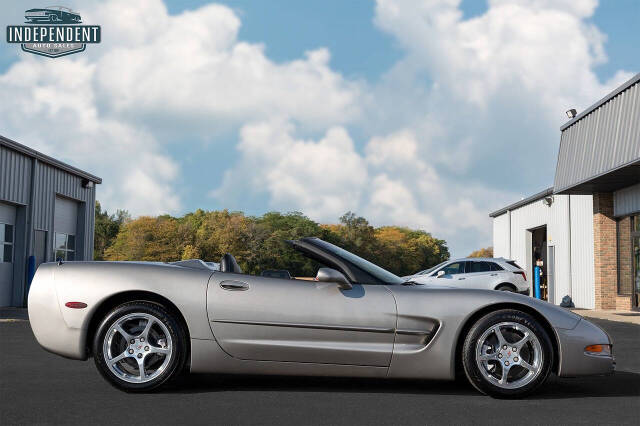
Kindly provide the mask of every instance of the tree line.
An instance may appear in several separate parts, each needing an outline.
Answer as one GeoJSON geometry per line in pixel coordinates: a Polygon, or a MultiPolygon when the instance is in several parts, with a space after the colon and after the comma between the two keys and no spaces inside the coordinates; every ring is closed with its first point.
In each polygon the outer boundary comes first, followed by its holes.
{"type": "Polygon", "coordinates": [[[260,216],[248,216],[241,212],[197,210],[180,217],[164,215],[154,217],[144,216],[134,219],[125,211],[121,210],[109,215],[96,201],[96,220],[94,259],[102,260],[172,261],[197,258],[217,263],[225,252],[233,254],[244,272],[259,275],[264,269],[286,269],[294,276],[315,276],[318,265],[295,251],[287,244],[286,240],[315,236],[344,248],[398,275],[408,275],[435,265],[449,258],[449,251],[445,241],[434,237],[428,232],[395,226],[374,227],[364,218],[350,212],[341,217],[338,224],[320,224],[297,212],[284,213],[270,212],[260,216]]]}

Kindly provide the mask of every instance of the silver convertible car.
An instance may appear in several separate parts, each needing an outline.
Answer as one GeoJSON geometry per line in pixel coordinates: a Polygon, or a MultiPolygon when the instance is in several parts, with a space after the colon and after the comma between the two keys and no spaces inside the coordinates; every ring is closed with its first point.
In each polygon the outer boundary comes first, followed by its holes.
{"type": "Polygon", "coordinates": [[[42,264],[38,269],[29,292],[28,307],[31,326],[39,343],[48,351],[80,361],[92,356],[100,373],[112,384],[125,391],[147,391],[157,388],[182,372],[335,376],[425,379],[452,379],[463,373],[480,392],[503,398],[522,397],[542,385],[551,373],[564,377],[613,373],[612,341],[602,329],[576,315],[549,303],[508,292],[423,286],[411,283],[347,251],[315,237],[289,241],[293,248],[321,265],[314,280],[291,279],[243,274],[232,255],[225,254],[218,269],[199,260],[170,263],[123,262],[65,262],[42,264]]]}

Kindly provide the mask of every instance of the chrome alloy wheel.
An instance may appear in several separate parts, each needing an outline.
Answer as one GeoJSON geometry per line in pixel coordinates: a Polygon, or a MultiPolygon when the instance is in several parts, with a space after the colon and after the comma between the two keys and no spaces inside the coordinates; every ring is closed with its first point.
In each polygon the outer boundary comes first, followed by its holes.
{"type": "Polygon", "coordinates": [[[491,326],[483,333],[477,341],[476,350],[476,363],[485,378],[491,383],[503,389],[515,389],[523,387],[534,380],[542,370],[543,360],[543,353],[541,345],[535,334],[527,327],[516,322],[502,322],[491,326]]]}
{"type": "Polygon", "coordinates": [[[105,362],[111,372],[120,379],[130,383],[146,383],[158,377],[169,365],[172,355],[172,339],[168,329],[159,319],[152,315],[145,313],[132,313],[119,318],[105,335],[103,343],[103,354],[105,362]]]}

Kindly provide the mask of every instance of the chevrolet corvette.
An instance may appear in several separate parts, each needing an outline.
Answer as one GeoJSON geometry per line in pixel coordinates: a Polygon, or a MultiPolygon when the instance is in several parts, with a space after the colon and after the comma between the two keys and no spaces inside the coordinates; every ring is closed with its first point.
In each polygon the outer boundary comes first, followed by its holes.
{"type": "Polygon", "coordinates": [[[224,254],[219,265],[195,260],[168,263],[154,262],[60,262],[43,264],[37,269],[28,297],[28,310],[31,327],[39,344],[50,352],[69,358],[83,360],[92,357],[99,372],[111,385],[128,392],[149,391],[160,387],[184,371],[195,373],[256,374],[311,376],[336,376],[451,380],[464,375],[478,391],[499,398],[523,397],[541,386],[551,374],[566,377],[612,373],[615,365],[610,337],[597,326],[564,308],[519,294],[490,290],[424,286],[401,278],[348,251],[317,238],[304,238],[287,242],[298,252],[320,264],[315,279],[295,279],[286,274],[245,275],[232,255],[224,254]]]}

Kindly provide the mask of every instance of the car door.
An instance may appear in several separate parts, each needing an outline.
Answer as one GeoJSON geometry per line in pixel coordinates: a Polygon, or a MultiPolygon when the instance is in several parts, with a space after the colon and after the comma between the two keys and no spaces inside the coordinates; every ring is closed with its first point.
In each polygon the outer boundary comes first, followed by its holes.
{"type": "Polygon", "coordinates": [[[396,320],[396,308],[393,296],[386,286],[375,284],[354,284],[352,290],[341,290],[335,283],[253,276],[249,275],[217,272],[210,278],[207,295],[207,307],[210,322],[214,336],[224,351],[236,358],[250,360],[321,363],[376,366],[388,366],[392,352],[396,320]]]}
{"type": "Polygon", "coordinates": [[[481,288],[486,289],[491,287],[491,284],[497,276],[497,272],[491,270],[491,266],[490,262],[484,261],[468,261],[466,279],[467,288],[481,288]]]}
{"type": "Polygon", "coordinates": [[[467,261],[456,261],[446,265],[438,270],[434,272],[434,276],[433,283],[464,288],[467,287],[465,270],[467,261]],[[441,270],[444,274],[437,276],[441,270]]]}

